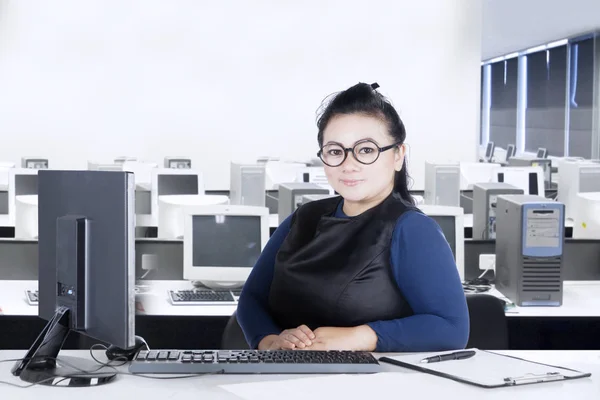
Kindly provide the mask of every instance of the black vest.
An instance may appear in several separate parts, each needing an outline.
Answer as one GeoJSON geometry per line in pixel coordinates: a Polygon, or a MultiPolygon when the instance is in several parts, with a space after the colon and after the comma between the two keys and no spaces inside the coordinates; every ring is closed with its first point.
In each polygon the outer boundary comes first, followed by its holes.
{"type": "Polygon", "coordinates": [[[390,266],[390,247],[392,235],[398,219],[405,211],[416,208],[406,205],[398,194],[393,193],[380,204],[355,217],[339,218],[333,216],[341,201],[340,196],[308,203],[298,208],[292,218],[290,231],[277,253],[269,298],[271,315],[282,329],[294,328],[304,323],[312,329],[324,326],[349,327],[379,320],[389,320],[411,316],[413,312],[397,285],[390,266]]]}

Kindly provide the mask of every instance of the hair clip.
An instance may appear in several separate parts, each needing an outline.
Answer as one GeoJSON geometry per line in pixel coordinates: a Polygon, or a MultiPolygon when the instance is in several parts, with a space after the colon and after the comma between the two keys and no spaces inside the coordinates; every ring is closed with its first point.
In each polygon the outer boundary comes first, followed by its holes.
{"type": "Polygon", "coordinates": [[[370,85],[373,90],[375,90],[381,86],[379,84],[375,82],[376,83],[373,83],[370,85]]]}

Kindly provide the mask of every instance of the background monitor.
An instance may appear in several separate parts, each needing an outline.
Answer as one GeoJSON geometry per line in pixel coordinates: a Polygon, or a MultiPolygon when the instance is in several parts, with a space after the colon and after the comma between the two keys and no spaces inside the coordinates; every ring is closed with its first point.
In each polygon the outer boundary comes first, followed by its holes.
{"type": "Polygon", "coordinates": [[[190,158],[184,157],[177,157],[167,156],[164,160],[164,168],[179,169],[191,169],[192,167],[192,162],[190,158]]]}
{"type": "Polygon", "coordinates": [[[516,153],[516,148],[514,144],[510,144],[507,146],[506,155],[506,162],[508,162],[510,158],[514,156],[516,153]]]}
{"type": "Polygon", "coordinates": [[[545,197],[545,183],[544,172],[542,168],[538,166],[532,166],[528,167],[503,167],[497,168],[492,176],[493,182],[505,182],[523,190],[525,195],[537,195],[545,197]]]}
{"type": "Polygon", "coordinates": [[[547,158],[548,154],[548,152],[546,148],[539,148],[536,155],[536,158],[538,158],[542,159],[547,158]]]}
{"type": "Polygon", "coordinates": [[[455,207],[432,205],[422,205],[418,208],[424,213],[436,221],[440,227],[454,255],[456,264],[461,281],[464,281],[464,210],[460,207],[455,207]]]}
{"type": "Polygon", "coordinates": [[[24,358],[14,366],[12,372],[28,382],[53,384],[53,377],[78,377],[70,380],[70,386],[89,386],[110,382],[115,375],[114,370],[103,374],[92,360],[68,358],[69,365],[55,361],[69,332],[76,331],[101,341],[123,348],[132,348],[135,343],[135,248],[134,225],[134,180],[131,174],[123,172],[41,170],[39,177],[39,316],[49,321],[24,358]],[[80,371],[96,371],[90,375],[80,371]]]}
{"type": "Polygon", "coordinates": [[[20,196],[16,196],[15,203],[15,239],[35,240],[38,239],[38,195],[24,195],[20,196]]]}
{"type": "Polygon", "coordinates": [[[38,169],[20,168],[13,168],[9,170],[8,195],[8,213],[10,226],[14,226],[16,217],[16,197],[24,195],[37,195],[38,193],[38,169]]]}
{"type": "Polygon", "coordinates": [[[151,195],[151,226],[157,227],[158,225],[159,201],[158,203],[159,196],[182,195],[204,195],[205,192],[202,174],[196,170],[188,169],[156,168],[152,170],[151,195]]]}
{"type": "Polygon", "coordinates": [[[38,169],[48,169],[49,167],[49,163],[48,159],[40,157],[22,157],[21,162],[21,167],[23,168],[38,169]]]}
{"type": "Polygon", "coordinates": [[[183,239],[184,235],[184,224],[183,211],[185,207],[195,206],[199,207],[217,205],[225,205],[229,203],[229,197],[222,195],[172,195],[168,196],[159,196],[158,224],[157,235],[161,239],[183,239]]]}
{"type": "Polygon", "coordinates": [[[244,205],[264,207],[266,202],[265,198],[266,184],[266,169],[264,164],[247,164],[232,162],[230,164],[230,202],[234,205],[244,205]]]}
{"type": "Polygon", "coordinates": [[[187,207],[184,210],[184,266],[183,275],[185,279],[199,282],[209,287],[238,287],[243,286],[269,238],[269,210],[265,207],[230,205],[187,207]]]}
{"type": "Polygon", "coordinates": [[[575,239],[600,239],[600,192],[590,192],[586,193],[578,193],[576,205],[578,211],[574,216],[573,233],[572,237],[575,239]]]}
{"type": "Polygon", "coordinates": [[[490,141],[491,142],[488,142],[486,149],[485,158],[487,161],[491,161],[492,157],[493,158],[495,146],[494,142],[490,141]]]}

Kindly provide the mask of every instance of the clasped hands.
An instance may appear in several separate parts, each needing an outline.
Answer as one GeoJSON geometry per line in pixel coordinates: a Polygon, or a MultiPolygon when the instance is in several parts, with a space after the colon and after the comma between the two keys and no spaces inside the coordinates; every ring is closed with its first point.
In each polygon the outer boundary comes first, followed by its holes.
{"type": "Polygon", "coordinates": [[[367,351],[374,351],[376,346],[377,338],[376,334],[369,326],[365,325],[354,327],[319,327],[313,331],[306,324],[299,327],[282,331],[279,335],[270,335],[263,338],[259,345],[259,349],[270,350],[344,350],[367,351]]]}

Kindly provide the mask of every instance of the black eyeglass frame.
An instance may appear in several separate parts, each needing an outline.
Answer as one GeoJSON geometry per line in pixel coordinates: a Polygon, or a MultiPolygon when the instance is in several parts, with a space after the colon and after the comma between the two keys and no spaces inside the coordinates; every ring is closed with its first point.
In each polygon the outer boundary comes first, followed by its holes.
{"type": "Polygon", "coordinates": [[[344,152],[344,156],[342,160],[339,164],[333,165],[329,164],[324,160],[322,156],[324,147],[331,145],[329,144],[322,147],[317,153],[317,157],[326,165],[330,167],[337,167],[343,164],[347,158],[349,152],[351,152],[355,160],[364,165],[370,165],[376,162],[379,158],[381,153],[388,150],[403,144],[402,140],[388,146],[380,147],[372,140],[366,139],[355,143],[353,147],[345,148],[339,143],[332,143],[340,146],[340,147],[344,152]],[[364,162],[360,160],[357,156],[354,151],[357,145],[367,142],[372,143],[378,149],[378,153],[376,158],[371,162],[364,162]]]}

